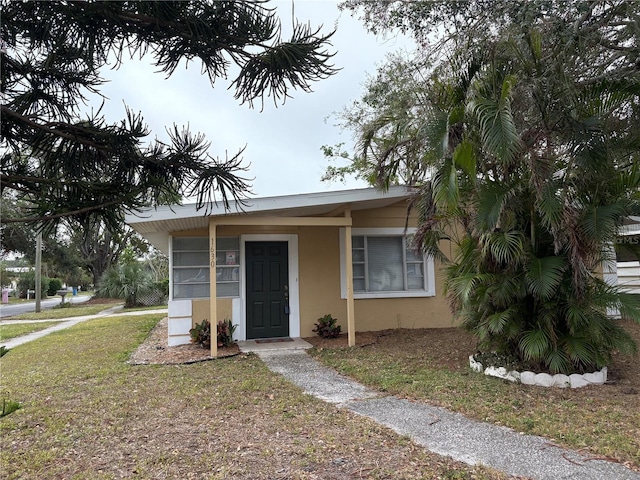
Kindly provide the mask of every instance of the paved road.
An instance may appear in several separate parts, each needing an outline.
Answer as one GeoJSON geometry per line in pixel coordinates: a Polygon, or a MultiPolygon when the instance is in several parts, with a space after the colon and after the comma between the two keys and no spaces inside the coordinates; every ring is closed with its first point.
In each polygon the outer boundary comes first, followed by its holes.
{"type": "MultiPolygon", "coordinates": [[[[35,301],[31,302],[11,305],[0,305],[0,318],[5,318],[23,313],[34,312],[35,310],[35,301]]],[[[41,309],[43,310],[51,308],[61,303],[61,299],[58,295],[58,297],[41,301],[41,309]]],[[[71,301],[74,303],[80,303],[88,300],[92,297],[86,295],[76,296],[67,295],[64,301],[71,301]]]]}

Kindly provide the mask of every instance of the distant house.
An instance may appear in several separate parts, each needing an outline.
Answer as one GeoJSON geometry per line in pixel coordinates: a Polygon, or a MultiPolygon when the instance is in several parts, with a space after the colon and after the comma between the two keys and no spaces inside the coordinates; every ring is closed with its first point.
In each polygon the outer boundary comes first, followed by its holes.
{"type": "MultiPolygon", "coordinates": [[[[230,212],[215,204],[207,217],[190,205],[156,208],[138,216],[128,215],[125,222],[170,257],[169,346],[190,342],[189,329],[206,319],[229,319],[238,326],[234,336],[236,340],[313,336],[312,328],[319,317],[329,314],[338,319],[353,345],[356,331],[374,331],[392,328],[448,327],[452,325],[452,317],[445,300],[435,260],[414,252],[408,244],[416,225],[414,214],[407,217],[409,192],[403,187],[393,187],[386,194],[374,189],[363,189],[251,199],[242,210],[233,205],[230,212]]],[[[215,341],[211,347],[215,355],[215,341]]]]}
{"type": "Polygon", "coordinates": [[[629,293],[640,294],[640,263],[635,255],[627,249],[623,248],[626,246],[633,246],[640,249],[640,217],[630,217],[622,228],[621,234],[618,238],[617,259],[616,270],[617,284],[629,293]]]}

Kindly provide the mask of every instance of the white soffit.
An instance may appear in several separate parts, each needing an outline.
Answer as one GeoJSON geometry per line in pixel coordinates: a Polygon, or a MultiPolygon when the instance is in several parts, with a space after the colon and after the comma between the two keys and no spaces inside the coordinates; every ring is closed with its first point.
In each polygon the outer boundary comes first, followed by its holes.
{"type": "Polygon", "coordinates": [[[376,208],[387,206],[406,198],[409,194],[405,187],[392,187],[386,193],[372,188],[366,189],[350,190],[249,199],[246,206],[242,207],[232,202],[229,210],[225,210],[222,203],[198,210],[194,204],[167,206],[147,210],[137,215],[128,214],[125,220],[133,229],[144,235],[155,232],[169,232],[204,228],[208,228],[208,217],[235,215],[278,216],[313,216],[324,215],[348,206],[353,210],[376,208]],[[208,210],[209,214],[205,215],[208,210]]]}

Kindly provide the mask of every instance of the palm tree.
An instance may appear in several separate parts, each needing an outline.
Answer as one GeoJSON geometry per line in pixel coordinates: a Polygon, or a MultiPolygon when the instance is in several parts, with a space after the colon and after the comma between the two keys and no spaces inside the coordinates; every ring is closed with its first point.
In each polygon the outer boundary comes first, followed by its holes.
{"type": "Polygon", "coordinates": [[[125,307],[129,308],[138,306],[140,297],[151,292],[156,288],[153,279],[151,271],[145,265],[138,261],[125,260],[111,266],[103,275],[97,295],[112,298],[121,298],[125,300],[125,307]]]}
{"type": "Polygon", "coordinates": [[[530,0],[526,2],[496,0],[489,2],[363,2],[355,0],[346,3],[348,8],[363,7],[368,26],[382,30],[398,26],[413,33],[421,48],[412,59],[391,59],[368,85],[364,97],[342,114],[343,126],[357,132],[356,154],[350,167],[329,171],[328,177],[357,172],[381,187],[404,181],[418,189],[413,205],[421,215],[414,245],[447,263],[446,288],[453,311],[487,348],[499,350],[536,369],[567,373],[605,366],[614,350],[634,351],[634,342],[606,312],[614,310],[640,322],[640,301],[601,280],[602,263],[612,260],[613,245],[625,216],[640,214],[640,81],[638,33],[639,3],[620,0],[587,2],[530,0]],[[454,258],[446,258],[441,247],[444,241],[449,252],[449,240],[458,248],[454,258]]]}
{"type": "Polygon", "coordinates": [[[421,227],[415,243],[430,254],[443,257],[439,247],[443,238],[453,239],[459,252],[447,268],[446,286],[450,303],[465,327],[479,338],[483,346],[512,356],[530,368],[565,373],[589,370],[607,365],[614,350],[635,351],[634,341],[606,311],[614,309],[640,322],[639,300],[604,282],[600,273],[603,262],[611,261],[612,246],[624,217],[639,211],[640,169],[636,161],[638,136],[631,127],[637,119],[628,107],[638,100],[639,84],[633,80],[598,80],[587,87],[560,78],[555,84],[537,77],[532,54],[510,39],[496,43],[491,55],[471,61],[466,69],[433,72],[442,93],[432,105],[435,116],[450,119],[442,130],[426,137],[426,141],[443,147],[429,160],[434,174],[425,181],[415,202],[421,213],[421,227]],[[546,103],[548,96],[561,101],[546,103]]]}

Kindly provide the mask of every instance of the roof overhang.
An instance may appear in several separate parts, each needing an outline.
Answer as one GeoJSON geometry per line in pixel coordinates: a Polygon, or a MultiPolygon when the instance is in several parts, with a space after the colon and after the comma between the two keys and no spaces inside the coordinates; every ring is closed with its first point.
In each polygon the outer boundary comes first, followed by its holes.
{"type": "MultiPolygon", "coordinates": [[[[404,187],[396,185],[385,192],[372,188],[257,198],[247,200],[245,206],[231,201],[229,209],[225,209],[222,203],[206,205],[198,211],[195,204],[165,206],[149,209],[136,214],[127,214],[125,218],[126,223],[164,253],[168,253],[169,237],[175,232],[208,228],[209,218],[214,217],[217,224],[224,224],[224,217],[232,218],[243,217],[243,224],[250,222],[250,217],[256,217],[256,224],[264,223],[258,217],[330,217],[343,216],[346,209],[353,211],[385,207],[411,197],[412,191],[404,187]]],[[[301,219],[301,225],[305,223],[301,219]]]]}

